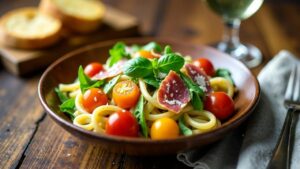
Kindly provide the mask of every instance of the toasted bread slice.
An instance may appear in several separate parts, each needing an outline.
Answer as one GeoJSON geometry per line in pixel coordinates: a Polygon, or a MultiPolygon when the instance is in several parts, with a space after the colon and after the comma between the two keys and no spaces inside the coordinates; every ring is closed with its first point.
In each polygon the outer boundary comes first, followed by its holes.
{"type": "Polygon", "coordinates": [[[92,0],[42,0],[40,4],[40,9],[44,12],[52,15],[61,20],[63,24],[66,28],[79,33],[88,33],[96,30],[101,23],[105,11],[105,7],[100,1],[92,0]]]}
{"type": "Polygon", "coordinates": [[[0,22],[0,42],[5,45],[13,47],[28,49],[34,49],[46,47],[51,45],[58,41],[60,37],[60,33],[62,26],[61,22],[55,18],[51,16],[39,12],[38,8],[30,7],[22,8],[11,11],[1,17],[0,22]]]}

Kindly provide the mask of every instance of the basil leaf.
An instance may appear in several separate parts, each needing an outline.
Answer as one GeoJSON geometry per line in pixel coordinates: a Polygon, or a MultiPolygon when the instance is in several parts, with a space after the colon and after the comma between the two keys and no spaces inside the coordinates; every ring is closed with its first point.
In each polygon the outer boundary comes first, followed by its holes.
{"type": "Polygon", "coordinates": [[[68,100],[68,98],[64,93],[59,90],[59,88],[55,88],[54,90],[56,93],[61,103],[66,102],[64,101],[68,100]]]}
{"type": "Polygon", "coordinates": [[[72,120],[73,121],[75,117],[74,115],[75,109],[75,98],[70,98],[72,99],[69,99],[64,102],[59,106],[60,110],[61,111],[67,114],[72,120]]]}
{"type": "Polygon", "coordinates": [[[162,49],[160,45],[155,42],[151,42],[142,47],[142,49],[147,50],[149,51],[154,50],[154,51],[159,53],[162,52],[162,49]]]}
{"type": "Polygon", "coordinates": [[[181,72],[179,72],[181,77],[187,86],[190,91],[190,92],[194,92],[200,96],[201,97],[205,96],[204,95],[204,92],[198,85],[194,83],[191,79],[181,72]]]}
{"type": "Polygon", "coordinates": [[[143,80],[146,84],[150,85],[156,88],[159,88],[160,84],[160,81],[155,78],[151,76],[147,76],[149,77],[144,77],[143,80]]]}
{"type": "Polygon", "coordinates": [[[141,127],[143,136],[147,138],[148,136],[148,126],[147,126],[145,118],[143,108],[144,110],[144,99],[142,95],[141,95],[137,104],[135,108],[134,113],[135,116],[138,121],[138,122],[141,127]]]}
{"type": "Polygon", "coordinates": [[[170,46],[168,45],[166,46],[165,46],[164,50],[164,54],[168,54],[173,53],[173,52],[170,46]]]}
{"type": "Polygon", "coordinates": [[[133,59],[129,61],[128,61],[124,67],[124,74],[132,77],[139,78],[148,76],[148,75],[152,74],[152,63],[147,59],[142,57],[138,57],[133,59]]]}
{"type": "Polygon", "coordinates": [[[228,80],[233,84],[234,84],[234,82],[231,76],[231,73],[228,69],[220,68],[216,70],[216,72],[215,76],[218,77],[222,77],[228,80]]]}
{"type": "Polygon", "coordinates": [[[78,72],[78,77],[80,84],[80,88],[83,94],[87,89],[92,88],[99,88],[104,82],[104,80],[92,80],[85,74],[82,66],[80,66],[78,72]]]}
{"type": "Polygon", "coordinates": [[[113,47],[113,48],[109,50],[109,53],[110,57],[107,61],[107,65],[110,67],[112,66],[119,61],[124,58],[130,59],[130,55],[126,52],[126,45],[122,42],[117,42],[113,47]]]}
{"type": "Polygon", "coordinates": [[[103,90],[105,94],[109,93],[118,81],[120,77],[120,76],[121,75],[117,76],[112,79],[106,84],[105,85],[103,88],[103,90]]]}
{"type": "Polygon", "coordinates": [[[184,64],[184,58],[179,55],[172,53],[171,54],[163,55],[163,56],[159,58],[158,63],[158,67],[159,71],[166,73],[167,73],[171,70],[178,71],[181,69],[184,64]]]}
{"type": "Polygon", "coordinates": [[[191,92],[192,94],[192,98],[191,103],[193,107],[195,110],[199,110],[199,111],[203,110],[203,103],[199,96],[196,92],[191,92]]]}
{"type": "Polygon", "coordinates": [[[192,130],[186,126],[184,122],[184,118],[182,114],[179,119],[179,128],[182,134],[186,136],[188,136],[192,135],[192,130]]]}

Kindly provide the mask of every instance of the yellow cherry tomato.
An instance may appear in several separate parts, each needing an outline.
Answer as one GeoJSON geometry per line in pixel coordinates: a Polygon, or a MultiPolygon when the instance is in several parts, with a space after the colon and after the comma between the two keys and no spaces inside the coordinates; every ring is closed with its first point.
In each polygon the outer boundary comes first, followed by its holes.
{"type": "Polygon", "coordinates": [[[157,120],[152,124],[151,129],[151,138],[154,139],[170,139],[175,138],[179,136],[179,128],[175,120],[165,117],[167,118],[162,118],[157,120]]]}
{"type": "Polygon", "coordinates": [[[117,106],[118,106],[125,109],[131,108],[135,106],[138,100],[140,95],[140,91],[137,85],[133,82],[129,80],[124,81],[119,82],[114,86],[113,91],[113,99],[117,106]]]}
{"type": "Polygon", "coordinates": [[[138,51],[135,55],[138,57],[143,57],[148,59],[159,58],[157,56],[153,55],[151,51],[143,50],[138,51]]]}

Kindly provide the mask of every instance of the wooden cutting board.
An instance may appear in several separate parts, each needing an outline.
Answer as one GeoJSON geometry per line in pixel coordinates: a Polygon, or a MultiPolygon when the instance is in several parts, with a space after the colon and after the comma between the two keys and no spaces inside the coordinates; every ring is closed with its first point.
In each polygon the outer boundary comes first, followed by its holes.
{"type": "Polygon", "coordinates": [[[53,46],[44,49],[38,50],[26,50],[6,47],[4,46],[0,46],[0,51],[1,59],[5,68],[10,72],[16,75],[20,76],[25,75],[34,71],[44,68],[60,57],[68,52],[77,48],[81,46],[105,40],[119,38],[137,36],[139,35],[138,30],[138,22],[135,17],[121,11],[112,7],[107,6],[107,11],[105,15],[103,23],[99,29],[99,30],[93,33],[85,35],[75,34],[65,34],[63,39],[59,42],[53,46]]]}

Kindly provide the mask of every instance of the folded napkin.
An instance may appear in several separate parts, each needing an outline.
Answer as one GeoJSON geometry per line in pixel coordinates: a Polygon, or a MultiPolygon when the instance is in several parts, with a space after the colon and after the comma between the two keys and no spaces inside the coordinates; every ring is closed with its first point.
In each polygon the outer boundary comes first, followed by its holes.
{"type": "MultiPolygon", "coordinates": [[[[288,79],[292,68],[295,63],[299,64],[299,60],[295,58],[292,54],[286,51],[281,51],[268,63],[258,76],[261,89],[261,96],[259,104],[250,117],[246,127],[241,127],[233,131],[220,141],[212,145],[210,145],[208,150],[194,150],[177,154],[177,159],[187,165],[196,169],[231,169],[235,168],[240,169],[265,169],[271,157],[281,131],[287,111],[283,105],[284,95],[288,79]]],[[[300,121],[295,128],[295,139],[292,157],[291,169],[300,169],[300,121]]],[[[297,113],[296,117],[298,120],[299,116],[297,113]]]]}

